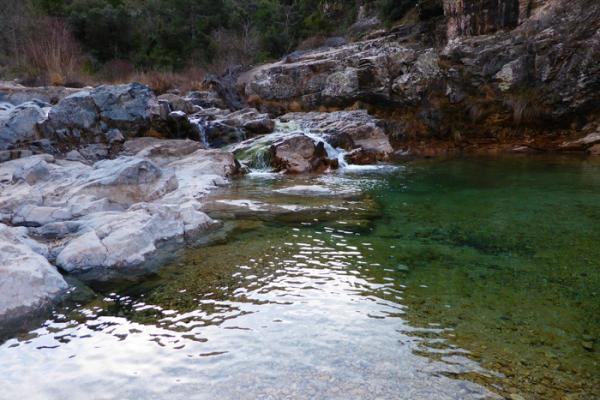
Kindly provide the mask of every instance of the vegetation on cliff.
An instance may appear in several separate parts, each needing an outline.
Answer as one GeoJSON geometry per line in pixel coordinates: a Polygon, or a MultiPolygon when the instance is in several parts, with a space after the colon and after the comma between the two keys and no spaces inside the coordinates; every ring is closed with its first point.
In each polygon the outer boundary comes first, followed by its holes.
{"type": "Polygon", "coordinates": [[[135,71],[181,71],[199,68],[213,72],[222,72],[230,65],[255,63],[279,57],[293,50],[309,37],[305,47],[317,45],[328,37],[343,34],[355,21],[360,9],[374,16],[378,13],[388,19],[401,18],[417,1],[363,0],[349,1],[329,0],[88,0],[7,0],[0,13],[0,75],[22,77],[36,77],[38,83],[66,84],[84,80],[83,75],[94,75],[104,81],[127,78],[135,71]]]}

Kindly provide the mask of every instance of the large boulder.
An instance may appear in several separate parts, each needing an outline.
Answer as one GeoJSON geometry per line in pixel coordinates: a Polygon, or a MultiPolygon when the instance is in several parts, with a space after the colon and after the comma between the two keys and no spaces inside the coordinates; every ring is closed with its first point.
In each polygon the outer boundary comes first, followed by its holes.
{"type": "Polygon", "coordinates": [[[47,248],[28,237],[26,228],[15,228],[0,224],[0,333],[7,327],[9,322],[15,322],[24,317],[41,310],[67,290],[68,286],[61,274],[46,260],[47,248]]]}
{"type": "Polygon", "coordinates": [[[241,75],[238,80],[238,88],[246,95],[248,103],[260,109],[275,113],[290,111],[309,111],[318,110],[324,107],[348,107],[359,101],[378,104],[418,104],[429,86],[433,86],[440,77],[437,68],[428,66],[438,63],[433,49],[415,45],[401,45],[393,35],[349,44],[339,47],[294,53],[278,62],[258,67],[241,75]],[[394,82],[401,78],[407,81],[409,76],[411,80],[419,81],[421,88],[416,95],[406,96],[403,90],[395,90],[394,82]],[[422,61],[416,62],[423,53],[422,61]]]}
{"type": "Polygon", "coordinates": [[[49,110],[50,105],[39,101],[29,101],[13,108],[6,108],[4,112],[0,112],[0,151],[11,150],[30,143],[39,139],[36,129],[36,125],[44,120],[49,110]]]}
{"type": "Polygon", "coordinates": [[[127,138],[143,135],[150,127],[153,114],[159,108],[156,99],[152,91],[148,87],[135,83],[125,85],[101,86],[93,89],[81,91],[66,97],[51,109],[46,120],[39,124],[39,130],[43,136],[55,141],[59,147],[75,146],[85,143],[106,143],[108,139],[106,134],[113,129],[117,129],[127,138]]]}
{"type": "Polygon", "coordinates": [[[322,171],[330,167],[337,167],[337,160],[329,160],[323,142],[315,143],[313,139],[301,133],[297,133],[288,136],[274,143],[271,148],[272,158],[272,163],[276,170],[294,174],[322,171]]]}
{"type": "Polygon", "coordinates": [[[322,138],[334,147],[350,151],[359,149],[370,152],[379,160],[386,160],[393,150],[388,137],[378,121],[364,110],[324,113],[317,112],[303,113],[290,113],[282,116],[280,120],[291,124],[322,138]]]}
{"type": "Polygon", "coordinates": [[[257,135],[271,133],[275,127],[275,122],[268,114],[260,113],[256,109],[246,108],[232,112],[225,110],[214,108],[208,108],[200,111],[190,116],[190,121],[199,127],[202,140],[206,146],[214,148],[240,142],[257,135]]]}

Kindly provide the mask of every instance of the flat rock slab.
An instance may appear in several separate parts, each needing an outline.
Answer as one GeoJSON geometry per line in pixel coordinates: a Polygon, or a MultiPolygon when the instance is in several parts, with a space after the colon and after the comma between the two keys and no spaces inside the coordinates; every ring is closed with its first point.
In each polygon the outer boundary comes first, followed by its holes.
{"type": "Polygon", "coordinates": [[[273,191],[277,193],[290,196],[311,197],[328,197],[351,198],[360,195],[360,191],[351,189],[337,189],[319,185],[299,185],[275,190],[273,191]]]}

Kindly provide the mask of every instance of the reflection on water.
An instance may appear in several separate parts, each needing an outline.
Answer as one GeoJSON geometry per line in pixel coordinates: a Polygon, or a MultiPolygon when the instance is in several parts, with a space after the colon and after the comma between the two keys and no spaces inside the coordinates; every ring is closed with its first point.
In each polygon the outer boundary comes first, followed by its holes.
{"type": "Polygon", "coordinates": [[[577,161],[467,161],[417,163],[390,171],[360,171],[291,180],[265,174],[244,179],[220,195],[220,199],[243,198],[321,210],[300,216],[237,214],[237,229],[226,242],[187,251],[179,259],[143,281],[92,285],[95,293],[82,289],[43,326],[0,345],[0,369],[4,381],[0,398],[57,399],[167,398],[172,399],[440,399],[551,398],[589,399],[598,397],[599,369],[596,349],[600,326],[597,295],[600,291],[598,238],[600,234],[600,167],[577,161]],[[364,199],[320,196],[313,198],[278,190],[293,185],[319,185],[342,191],[359,187],[370,194],[364,199]]]}
{"type": "Polygon", "coordinates": [[[293,228],[269,227],[241,235],[233,242],[190,253],[176,265],[167,268],[155,279],[122,294],[110,294],[98,302],[57,317],[35,333],[36,337],[27,342],[9,341],[3,348],[0,366],[14,394],[21,393],[28,380],[36,381],[27,397],[34,399],[40,387],[47,389],[39,398],[84,397],[87,392],[103,394],[108,398],[138,396],[145,397],[166,395],[170,398],[343,398],[446,398],[450,399],[493,398],[484,389],[472,383],[446,377],[469,373],[488,374],[465,356],[465,351],[449,345],[438,348],[443,329],[437,326],[416,330],[407,325],[403,317],[405,310],[401,302],[404,290],[401,273],[391,269],[382,274],[370,272],[381,267],[369,263],[370,244],[351,245],[348,238],[355,235],[351,231],[328,226],[293,228]],[[443,355],[443,361],[435,362],[414,352],[420,349],[425,350],[433,343],[443,355]],[[23,374],[23,365],[29,365],[30,372],[23,374]]]}

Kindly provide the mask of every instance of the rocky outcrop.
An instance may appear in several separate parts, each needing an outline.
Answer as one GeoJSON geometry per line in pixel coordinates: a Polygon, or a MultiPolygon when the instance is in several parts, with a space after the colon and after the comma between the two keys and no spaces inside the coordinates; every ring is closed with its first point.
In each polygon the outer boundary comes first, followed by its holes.
{"type": "Polygon", "coordinates": [[[340,47],[295,53],[276,63],[261,66],[240,76],[238,86],[250,104],[262,111],[279,114],[295,111],[336,111],[342,109],[364,108],[384,121],[383,126],[397,148],[425,146],[441,140],[458,151],[479,143],[516,141],[521,137],[523,146],[532,138],[538,142],[533,147],[560,151],[558,136],[563,140],[591,133],[583,128],[598,120],[600,115],[600,35],[596,27],[600,25],[600,4],[591,0],[556,0],[545,2],[534,0],[444,0],[430,4],[434,20],[402,25],[372,39],[348,44],[340,47]],[[436,46],[431,40],[441,25],[449,34],[449,42],[436,46]],[[438,17],[440,3],[444,6],[446,18],[438,17]]]}
{"type": "Polygon", "coordinates": [[[212,220],[198,210],[200,198],[216,185],[226,184],[226,178],[237,171],[236,161],[230,153],[202,149],[200,143],[140,138],[126,143],[124,153],[116,159],[100,161],[90,166],[76,161],[59,160],[50,155],[33,156],[0,164],[0,215],[5,223],[29,228],[30,233],[49,242],[48,259],[67,272],[103,271],[113,269],[134,267],[147,261],[149,255],[153,254],[163,241],[182,239],[214,224],[212,220]]]}
{"type": "Polygon", "coordinates": [[[227,144],[235,143],[256,135],[273,132],[274,122],[269,116],[247,108],[233,112],[216,108],[204,108],[198,105],[196,94],[185,97],[170,93],[156,97],[148,87],[135,83],[124,85],[104,86],[82,90],[65,97],[54,106],[38,101],[27,102],[16,106],[9,103],[0,103],[0,162],[35,154],[51,154],[71,160],[93,162],[118,155],[125,140],[137,137],[148,136],[169,139],[189,139],[199,142],[205,147],[221,147],[227,144]]]}
{"type": "Polygon", "coordinates": [[[64,98],[74,93],[81,91],[81,89],[75,88],[69,88],[52,86],[44,87],[27,87],[11,82],[4,82],[0,81],[0,103],[6,102],[16,106],[26,102],[35,101],[51,104],[55,104],[64,98]]]}
{"type": "Polygon", "coordinates": [[[271,133],[275,127],[275,122],[268,114],[260,113],[255,109],[246,108],[233,112],[215,108],[208,108],[197,112],[189,117],[191,121],[198,126],[202,133],[202,137],[206,146],[214,148],[222,147],[229,144],[240,142],[251,137],[263,134],[271,133]]]}
{"type": "Polygon", "coordinates": [[[279,118],[274,133],[249,139],[229,148],[246,166],[257,169],[270,169],[290,173],[321,172],[328,169],[335,169],[342,163],[364,164],[387,160],[393,151],[389,139],[380,125],[380,121],[374,118],[364,110],[324,113],[317,112],[305,113],[289,113],[279,118]],[[347,159],[343,158],[346,153],[347,159]]]}
{"type": "Polygon", "coordinates": [[[331,167],[337,168],[337,160],[329,160],[323,142],[315,143],[313,139],[301,133],[294,133],[274,143],[271,147],[271,155],[272,165],[276,170],[294,174],[313,172],[321,172],[331,167]]]}
{"type": "Polygon", "coordinates": [[[80,91],[65,98],[49,111],[47,119],[38,125],[42,136],[51,140],[59,147],[65,147],[91,143],[107,143],[108,139],[105,134],[114,129],[118,129],[126,139],[143,135],[151,126],[152,114],[157,111],[158,105],[155,97],[150,89],[142,85],[134,83],[126,85],[102,86],[89,90],[80,91]]]}
{"type": "Polygon", "coordinates": [[[10,227],[0,223],[0,333],[11,323],[15,322],[19,319],[41,310],[66,291],[68,286],[59,272],[46,259],[48,250],[45,246],[33,240],[28,236],[27,229],[20,227],[10,227]]]}
{"type": "Polygon", "coordinates": [[[281,121],[291,124],[320,137],[334,147],[350,151],[368,152],[373,155],[374,161],[386,160],[393,151],[388,137],[380,125],[379,121],[363,110],[348,111],[325,113],[314,112],[310,113],[290,113],[280,117],[281,121]]]}

